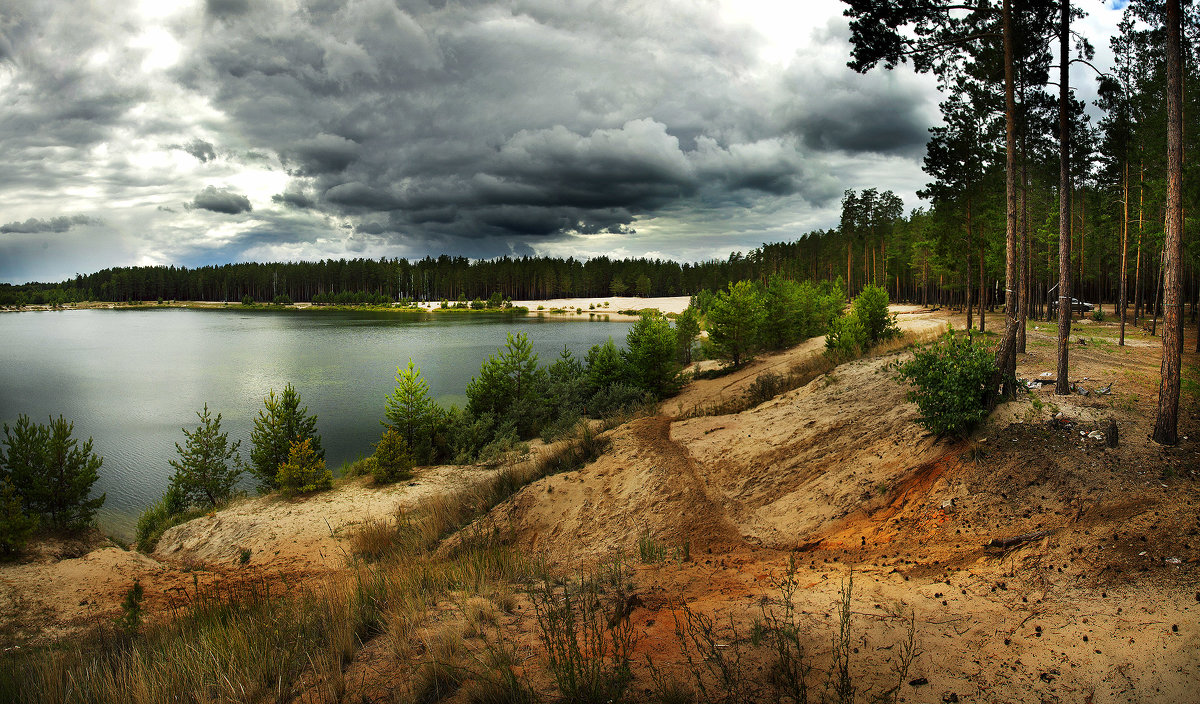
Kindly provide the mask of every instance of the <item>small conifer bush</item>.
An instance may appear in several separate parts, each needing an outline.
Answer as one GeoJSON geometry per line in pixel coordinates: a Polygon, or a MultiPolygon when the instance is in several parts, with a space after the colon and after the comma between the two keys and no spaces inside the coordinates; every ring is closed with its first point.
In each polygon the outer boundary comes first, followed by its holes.
{"type": "Polygon", "coordinates": [[[277,486],[285,496],[330,489],[332,485],[332,473],[326,466],[324,459],[318,456],[312,445],[311,440],[306,438],[293,443],[290,448],[288,458],[280,467],[276,477],[277,486]]]}
{"type": "Polygon", "coordinates": [[[414,464],[413,456],[402,434],[389,428],[383,434],[380,440],[376,445],[376,450],[373,457],[372,474],[376,483],[381,484],[392,483],[409,479],[414,475],[412,471],[414,464]]]}
{"type": "Polygon", "coordinates": [[[955,335],[952,328],[948,328],[947,333],[936,343],[916,350],[912,359],[897,366],[897,380],[908,383],[913,387],[907,394],[907,400],[916,403],[920,412],[919,423],[933,433],[946,436],[965,436],[988,415],[987,390],[995,368],[993,356],[982,343],[976,342],[963,335],[955,335]]]}

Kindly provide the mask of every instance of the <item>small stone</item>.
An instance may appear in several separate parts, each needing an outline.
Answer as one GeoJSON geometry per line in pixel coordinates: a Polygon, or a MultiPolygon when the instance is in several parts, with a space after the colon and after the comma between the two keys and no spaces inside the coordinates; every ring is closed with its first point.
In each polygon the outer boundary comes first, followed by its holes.
{"type": "Polygon", "coordinates": [[[916,687],[923,686],[928,684],[928,679],[924,677],[920,677],[909,681],[910,686],[916,687]]]}

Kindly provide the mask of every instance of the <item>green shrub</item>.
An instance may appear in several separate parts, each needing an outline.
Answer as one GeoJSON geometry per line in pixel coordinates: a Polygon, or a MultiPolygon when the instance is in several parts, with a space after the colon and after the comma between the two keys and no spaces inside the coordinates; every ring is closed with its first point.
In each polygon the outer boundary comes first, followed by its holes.
{"type": "Polygon", "coordinates": [[[858,356],[868,345],[868,338],[866,330],[859,318],[851,314],[835,318],[830,324],[825,343],[827,350],[835,356],[848,359],[858,356]]]}
{"type": "Polygon", "coordinates": [[[889,314],[888,309],[889,298],[886,289],[875,285],[867,285],[854,300],[851,307],[851,314],[859,320],[865,331],[868,343],[873,345],[880,341],[890,339],[899,335],[899,330],[894,315],[889,314]]]}
{"type": "Polygon", "coordinates": [[[253,306],[255,303],[254,298],[248,294],[243,297],[241,304],[244,306],[253,306]]]}
{"type": "Polygon", "coordinates": [[[1098,306],[1091,312],[1091,317],[1093,321],[1099,322],[1103,322],[1105,319],[1105,315],[1103,309],[1098,306]]]}
{"type": "Polygon", "coordinates": [[[277,488],[276,479],[281,464],[287,461],[293,443],[299,440],[310,440],[312,449],[319,459],[325,459],[320,437],[316,431],[317,416],[308,414],[308,407],[300,407],[300,396],[289,382],[278,397],[272,388],[264,401],[264,409],[259,412],[250,435],[252,447],[250,454],[251,464],[249,468],[257,479],[261,490],[268,491],[277,488]]]}
{"type": "Polygon", "coordinates": [[[589,415],[593,417],[605,417],[632,410],[652,401],[653,397],[643,389],[624,383],[614,383],[600,390],[593,396],[588,405],[589,415]]]}
{"type": "Polygon", "coordinates": [[[767,371],[758,376],[747,389],[745,395],[751,407],[759,405],[775,397],[784,391],[784,381],[782,376],[776,373],[767,371]]]}
{"type": "Polygon", "coordinates": [[[288,306],[293,305],[293,301],[288,295],[284,294],[276,295],[272,301],[274,305],[283,306],[288,306]]]}
{"type": "Polygon", "coordinates": [[[37,523],[37,517],[28,515],[24,510],[21,500],[12,484],[4,479],[0,479],[0,557],[11,555],[20,551],[36,527],[37,523]]]}
{"type": "Polygon", "coordinates": [[[677,360],[676,335],[666,318],[659,311],[645,311],[629,329],[626,340],[626,350],[622,356],[628,376],[635,384],[661,398],[678,390],[678,375],[680,368],[677,360]]]}
{"type": "Polygon", "coordinates": [[[982,343],[975,342],[966,336],[956,336],[951,327],[940,340],[932,345],[917,349],[912,359],[898,366],[897,380],[909,383],[913,387],[907,394],[907,400],[916,403],[920,412],[919,424],[938,435],[965,436],[988,415],[987,393],[989,382],[995,371],[993,356],[982,343]]]}
{"type": "Polygon", "coordinates": [[[137,549],[144,553],[152,553],[163,534],[170,528],[205,514],[202,509],[187,510],[185,499],[173,488],[168,488],[160,500],[140,514],[135,529],[135,540],[137,549]]]}
{"type": "Polygon", "coordinates": [[[376,445],[372,474],[376,483],[381,484],[392,483],[409,479],[413,476],[414,461],[408,445],[403,436],[397,431],[388,429],[383,434],[380,440],[376,445]]]}
{"type": "Polygon", "coordinates": [[[304,439],[292,443],[287,461],[280,465],[276,478],[276,483],[280,491],[286,496],[329,489],[332,487],[332,473],[326,466],[324,459],[316,454],[310,439],[304,439]]]}
{"type": "Polygon", "coordinates": [[[0,477],[10,482],[28,514],[39,516],[43,524],[56,529],[76,530],[90,525],[95,511],[105,502],[105,495],[89,498],[103,459],[92,451],[91,437],[82,443],[72,437],[73,425],[61,416],[45,425],[31,422],[28,416],[21,414],[14,426],[3,425],[4,447],[0,452],[0,477]]]}
{"type": "Polygon", "coordinates": [[[196,412],[201,424],[193,431],[181,429],[185,436],[185,445],[175,444],[179,459],[168,462],[176,470],[171,478],[171,489],[179,495],[184,505],[193,505],[203,508],[214,506],[229,499],[238,480],[243,471],[241,460],[237,453],[240,441],[228,444],[228,433],[222,433],[220,428],[222,416],[218,413],[213,419],[205,403],[202,412],[196,412]]]}
{"type": "Polygon", "coordinates": [[[397,367],[395,380],[396,386],[393,392],[385,401],[386,427],[400,434],[413,463],[425,465],[434,461],[434,432],[443,411],[430,395],[428,385],[422,377],[421,371],[410,358],[406,369],[397,367]]]}
{"type": "Polygon", "coordinates": [[[753,283],[749,281],[740,281],[729,285],[728,291],[717,292],[706,315],[710,341],[720,357],[728,359],[733,366],[737,366],[751,357],[759,347],[761,334],[766,318],[766,311],[761,295],[753,283]]]}

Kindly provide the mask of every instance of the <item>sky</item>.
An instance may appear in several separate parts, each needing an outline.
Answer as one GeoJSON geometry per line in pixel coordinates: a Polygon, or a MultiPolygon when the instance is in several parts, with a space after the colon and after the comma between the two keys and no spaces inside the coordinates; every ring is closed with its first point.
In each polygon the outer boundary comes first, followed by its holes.
{"type": "MultiPolygon", "coordinates": [[[[893,189],[911,209],[927,179],[920,169],[929,127],[939,122],[935,79],[903,68],[860,75],[846,67],[849,33],[842,3],[832,0],[508,0],[0,0],[0,282],[55,281],[113,266],[219,264],[228,262],[461,255],[479,259],[508,255],[655,257],[697,262],[837,225],[844,189],[893,189]]],[[[1095,45],[1101,69],[1124,2],[1079,0],[1088,16],[1073,26],[1095,45]]],[[[1094,98],[1094,75],[1078,66],[1072,76],[1082,99],[1094,98]]]]}

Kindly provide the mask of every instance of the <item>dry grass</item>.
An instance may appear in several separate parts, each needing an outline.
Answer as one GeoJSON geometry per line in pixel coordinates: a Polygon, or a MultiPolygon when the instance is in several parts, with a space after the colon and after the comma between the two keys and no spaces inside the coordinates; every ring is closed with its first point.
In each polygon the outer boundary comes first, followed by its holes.
{"type": "Polygon", "coordinates": [[[715,402],[697,404],[679,418],[691,418],[703,416],[726,415],[743,412],[779,395],[804,386],[821,377],[831,373],[840,365],[861,358],[880,357],[935,340],[940,335],[941,331],[917,333],[908,332],[894,338],[880,342],[867,352],[852,356],[848,356],[827,351],[814,355],[791,365],[787,373],[783,375],[767,372],[759,376],[742,395],[715,402]]]}

